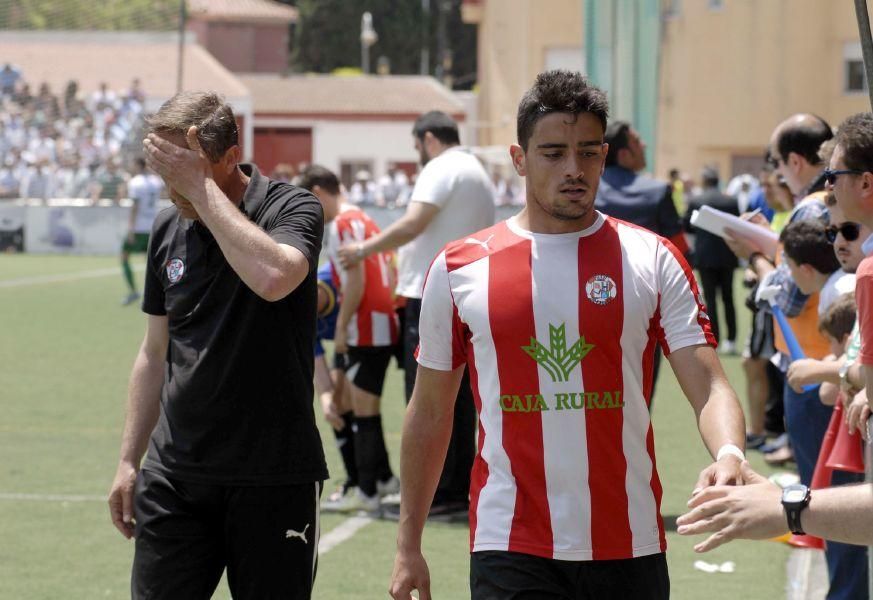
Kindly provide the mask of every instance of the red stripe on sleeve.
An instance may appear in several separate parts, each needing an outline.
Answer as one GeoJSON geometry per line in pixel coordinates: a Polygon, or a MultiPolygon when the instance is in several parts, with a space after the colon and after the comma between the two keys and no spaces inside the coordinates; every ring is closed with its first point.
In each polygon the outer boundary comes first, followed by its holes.
{"type": "MultiPolygon", "coordinates": [[[[501,397],[508,396],[519,396],[522,403],[526,395],[540,394],[537,363],[521,349],[536,335],[533,304],[531,261],[531,241],[524,240],[490,256],[489,271],[488,307],[491,331],[497,358],[500,397],[485,399],[490,402],[501,402],[501,397]]],[[[542,420],[540,412],[517,412],[503,411],[503,444],[517,488],[514,512],[508,547],[508,551],[522,551],[532,545],[552,547],[553,539],[545,475],[542,420]]]]}
{"type": "Polygon", "coordinates": [[[623,405],[624,399],[621,338],[624,317],[622,251],[619,237],[613,222],[607,222],[596,234],[580,239],[578,263],[579,275],[579,312],[580,338],[595,346],[581,361],[585,398],[594,398],[588,394],[599,394],[593,407],[588,407],[585,413],[589,472],[588,479],[591,501],[591,531],[594,560],[620,559],[633,555],[633,542],[628,513],[626,482],[627,465],[623,447],[623,405]]]}
{"type": "MultiPolygon", "coordinates": [[[[717,341],[712,331],[710,322],[706,317],[706,309],[701,300],[701,296],[696,279],[693,274],[691,267],[679,251],[673,244],[666,240],[662,239],[662,243],[674,257],[682,269],[694,296],[694,300],[697,305],[698,310],[697,321],[703,331],[706,342],[710,345],[717,346],[717,341]]],[[[665,346],[665,354],[669,354],[669,350],[665,346]]]]}

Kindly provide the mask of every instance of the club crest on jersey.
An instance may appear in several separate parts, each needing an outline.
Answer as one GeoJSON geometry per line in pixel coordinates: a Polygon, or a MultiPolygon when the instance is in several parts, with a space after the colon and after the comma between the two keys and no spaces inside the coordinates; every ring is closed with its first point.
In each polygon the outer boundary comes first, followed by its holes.
{"type": "Polygon", "coordinates": [[[617,295],[617,287],[614,281],[608,275],[593,275],[585,284],[586,294],[589,300],[599,305],[605,305],[614,299],[617,295]]]}
{"type": "Polygon", "coordinates": [[[185,263],[179,258],[171,258],[166,265],[166,270],[169,282],[174,284],[181,280],[185,272],[185,263]]]}

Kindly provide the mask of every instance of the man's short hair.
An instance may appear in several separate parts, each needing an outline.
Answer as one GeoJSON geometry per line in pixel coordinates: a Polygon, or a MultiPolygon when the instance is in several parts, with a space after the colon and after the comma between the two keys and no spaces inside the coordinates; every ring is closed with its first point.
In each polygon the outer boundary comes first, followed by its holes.
{"type": "Polygon", "coordinates": [[[413,129],[413,134],[418,140],[423,140],[426,133],[430,132],[433,136],[443,144],[448,145],[456,145],[460,144],[460,139],[457,124],[449,115],[441,111],[431,111],[422,115],[415,121],[413,129]]]}
{"type": "Polygon", "coordinates": [[[340,181],[334,172],[320,165],[314,164],[306,167],[300,175],[297,185],[312,192],[315,186],[319,186],[329,194],[336,195],[340,194],[340,181]]]}
{"type": "Polygon", "coordinates": [[[829,124],[820,117],[813,115],[812,122],[803,122],[796,124],[789,124],[780,129],[776,144],[776,149],[783,162],[788,160],[789,154],[793,152],[801,156],[811,165],[817,165],[821,163],[819,152],[821,145],[834,136],[829,124]]]}
{"type": "Polygon", "coordinates": [[[608,110],[608,101],[604,92],[592,84],[579,73],[565,70],[551,70],[538,74],[534,84],[524,95],[519,104],[517,114],[517,139],[520,146],[526,151],[537,122],[546,115],[553,113],[566,113],[576,115],[587,112],[596,116],[600,121],[605,132],[607,126],[608,110]]]}
{"type": "Polygon", "coordinates": [[[819,330],[829,335],[838,341],[842,341],[846,335],[851,334],[856,321],[857,310],[854,293],[850,292],[840,296],[839,298],[832,302],[819,319],[819,330]]]}
{"type": "Polygon", "coordinates": [[[628,147],[629,143],[629,133],[632,125],[626,121],[615,121],[606,128],[604,137],[604,141],[608,143],[609,147],[606,159],[606,166],[613,166],[618,164],[618,155],[619,151],[628,147]]]}
{"type": "Polygon", "coordinates": [[[199,143],[207,156],[213,163],[218,162],[230,148],[238,144],[238,127],[231,107],[219,94],[212,92],[180,92],[165,102],[156,113],[146,119],[149,131],[158,134],[185,135],[191,126],[197,126],[199,143]]]}
{"type": "Polygon", "coordinates": [[[825,231],[826,226],[822,219],[804,219],[791,223],[783,229],[779,238],[783,245],[785,254],[798,265],[808,264],[820,273],[830,274],[839,269],[840,265],[834,253],[832,245],[828,242],[825,231]]]}
{"type": "Polygon", "coordinates": [[[836,136],[836,141],[843,151],[843,158],[846,168],[856,170],[873,172],[873,113],[865,112],[850,116],[839,126],[836,136]]]}

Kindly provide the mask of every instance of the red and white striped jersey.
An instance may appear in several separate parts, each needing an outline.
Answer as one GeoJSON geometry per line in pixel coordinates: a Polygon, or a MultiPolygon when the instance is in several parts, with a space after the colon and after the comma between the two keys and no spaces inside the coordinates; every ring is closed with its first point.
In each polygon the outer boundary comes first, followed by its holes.
{"type": "MultiPolygon", "coordinates": [[[[397,343],[399,332],[398,318],[395,311],[394,286],[396,280],[392,252],[372,254],[363,261],[365,278],[365,285],[363,295],[357,311],[350,321],[348,331],[348,345],[357,347],[388,346],[397,343]]],[[[380,229],[371,218],[358,208],[350,208],[341,211],[329,225],[327,231],[326,252],[333,266],[335,282],[340,290],[341,295],[346,284],[347,273],[340,265],[338,258],[338,249],[345,244],[363,241],[378,233],[380,229]]]]}
{"type": "Polygon", "coordinates": [[[595,224],[584,231],[566,234],[534,234],[520,229],[514,218],[446,246],[431,266],[423,291],[418,362],[429,369],[449,370],[467,363],[480,422],[478,448],[471,478],[470,530],[472,551],[505,550],[564,560],[626,559],[665,551],[666,545],[660,506],[662,491],[655,465],[653,436],[649,412],[655,344],[660,343],[665,353],[695,344],[716,344],[689,265],[668,241],[642,228],[598,214],[595,224]]]}

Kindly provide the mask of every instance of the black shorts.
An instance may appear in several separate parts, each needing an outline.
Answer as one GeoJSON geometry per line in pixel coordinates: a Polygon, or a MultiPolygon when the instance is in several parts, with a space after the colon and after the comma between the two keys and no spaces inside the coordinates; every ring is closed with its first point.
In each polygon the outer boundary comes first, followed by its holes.
{"type": "Polygon", "coordinates": [[[483,551],[471,553],[470,580],[471,600],[668,600],[670,593],[669,579],[666,558],[663,553],[623,560],[571,561],[556,560],[518,553],[502,551],[483,551]]]}
{"type": "Polygon", "coordinates": [[[291,598],[304,600],[310,598],[315,577],[319,531],[319,500],[322,482],[271,486],[233,486],[190,483],[168,478],[154,471],[142,470],[137,478],[134,503],[135,529],[135,548],[131,584],[131,596],[135,599],[210,599],[226,567],[230,592],[234,598],[291,598]]]}
{"type": "Polygon", "coordinates": [[[774,327],[772,314],[763,310],[758,310],[752,314],[752,325],[747,345],[743,355],[748,358],[753,358],[765,360],[772,358],[776,351],[774,344],[775,337],[774,332],[774,327]]]}
{"type": "Polygon", "coordinates": [[[375,396],[381,396],[388,364],[394,353],[394,346],[366,347],[360,347],[350,346],[344,357],[344,370],[349,381],[355,386],[375,396]]]}

